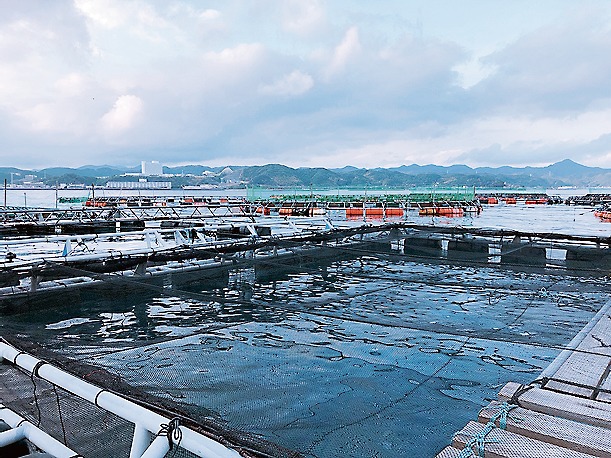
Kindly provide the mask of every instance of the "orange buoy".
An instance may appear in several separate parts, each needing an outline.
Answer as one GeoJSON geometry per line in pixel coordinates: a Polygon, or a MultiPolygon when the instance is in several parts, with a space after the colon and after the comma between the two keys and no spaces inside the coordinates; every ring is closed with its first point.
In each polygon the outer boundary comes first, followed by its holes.
{"type": "Polygon", "coordinates": [[[346,216],[358,216],[363,215],[363,209],[361,208],[356,208],[352,207],[354,208],[346,208],[346,216]]]}
{"type": "Polygon", "coordinates": [[[366,215],[373,216],[382,216],[383,214],[383,208],[379,208],[375,207],[377,208],[367,208],[365,209],[366,215]]]}
{"type": "Polygon", "coordinates": [[[386,211],[386,215],[389,216],[403,216],[404,212],[404,210],[400,208],[387,208],[386,211]]]}

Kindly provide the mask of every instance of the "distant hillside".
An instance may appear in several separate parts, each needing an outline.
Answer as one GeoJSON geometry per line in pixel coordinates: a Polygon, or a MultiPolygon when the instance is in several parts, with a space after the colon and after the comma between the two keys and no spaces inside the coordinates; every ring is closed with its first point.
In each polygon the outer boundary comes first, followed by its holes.
{"type": "MultiPolygon", "coordinates": [[[[544,167],[527,167],[521,168],[505,166],[496,168],[488,167],[472,168],[466,165],[439,166],[414,164],[391,168],[366,169],[349,166],[337,169],[315,168],[293,168],[278,164],[270,164],[259,166],[243,166],[211,167],[203,165],[189,165],[173,167],[164,167],[164,173],[174,177],[154,178],[172,181],[173,186],[207,184],[221,187],[252,186],[283,188],[328,188],[369,187],[404,188],[430,186],[506,187],[510,188],[575,186],[582,187],[611,186],[611,169],[585,166],[567,159],[544,167]]],[[[15,183],[22,181],[41,181],[50,185],[57,183],[104,185],[107,181],[122,180],[138,180],[135,176],[125,177],[124,173],[138,173],[141,167],[89,166],[75,168],[56,167],[34,171],[8,167],[0,168],[0,179],[6,179],[10,184],[11,174],[15,183]]]]}

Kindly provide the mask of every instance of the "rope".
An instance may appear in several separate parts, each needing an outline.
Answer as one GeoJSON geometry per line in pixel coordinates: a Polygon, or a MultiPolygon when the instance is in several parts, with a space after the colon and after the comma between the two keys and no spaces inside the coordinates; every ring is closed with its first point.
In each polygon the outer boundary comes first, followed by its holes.
{"type": "Polygon", "coordinates": [[[495,423],[488,422],[482,431],[473,437],[467,442],[462,450],[456,458],[469,458],[473,457],[484,458],[485,454],[485,444],[492,441],[486,440],[486,436],[495,428],[495,423]]]}
{"type": "Polygon", "coordinates": [[[157,437],[166,436],[168,441],[170,451],[173,450],[174,444],[179,445],[182,439],[182,432],[180,429],[180,417],[174,417],[166,424],[161,424],[160,430],[156,435],[157,437]]]}
{"type": "Polygon", "coordinates": [[[94,404],[98,407],[102,408],[98,403],[98,399],[100,395],[104,392],[110,392],[109,390],[105,389],[101,389],[96,395],[94,399],[94,404]]]}
{"type": "MultiPolygon", "coordinates": [[[[24,354],[26,354],[27,353],[23,351],[19,351],[15,356],[13,359],[12,363],[15,365],[17,365],[16,361],[18,357],[24,354]]],[[[3,339],[2,338],[3,342],[9,343],[3,339]]]]}
{"type": "Polygon", "coordinates": [[[57,386],[53,383],[53,389],[55,394],[58,412],[60,423],[62,430],[63,438],[63,442],[67,447],[67,440],[65,426],[61,407],[60,402],[59,395],[57,390],[57,386]]]}
{"type": "Polygon", "coordinates": [[[43,360],[39,360],[33,368],[32,371],[32,376],[35,376],[39,378],[42,378],[39,373],[40,368],[44,365],[49,363],[43,360]]]}
{"type": "Polygon", "coordinates": [[[514,404],[513,405],[505,402],[500,405],[500,411],[492,417],[489,422],[495,424],[498,419],[499,423],[499,429],[506,430],[508,416],[509,412],[518,406],[514,404]]]}
{"type": "Polygon", "coordinates": [[[511,404],[521,407],[522,407],[520,403],[519,402],[519,397],[526,392],[535,387],[534,386],[533,384],[528,385],[524,385],[522,384],[513,394],[511,398],[508,402],[511,404]]]}
{"type": "Polygon", "coordinates": [[[506,403],[500,404],[500,409],[485,425],[484,429],[470,439],[466,444],[457,457],[458,458],[469,458],[473,457],[484,458],[485,454],[485,445],[488,443],[492,443],[497,442],[485,439],[496,427],[496,421],[498,420],[500,429],[505,430],[507,425],[507,420],[509,412],[519,406],[506,403]]]}
{"type": "MultiPolygon", "coordinates": [[[[592,395],[589,396],[577,393],[571,393],[572,396],[579,397],[586,399],[596,399],[597,396],[602,393],[607,394],[611,394],[611,389],[604,388],[599,385],[595,386],[590,384],[586,384],[554,377],[546,377],[541,380],[541,386],[549,390],[562,393],[563,392],[562,388],[558,387],[545,387],[546,384],[551,381],[566,385],[577,387],[592,391],[592,395]]],[[[576,353],[580,352],[577,350],[572,350],[576,353]]],[[[600,353],[593,353],[598,355],[600,353]]]]}
{"type": "MultiPolygon", "coordinates": [[[[42,420],[42,414],[39,403],[37,393],[37,386],[35,380],[35,371],[33,370],[30,376],[30,379],[33,385],[33,392],[34,402],[37,410],[38,416],[37,428],[38,427],[40,427],[42,420]]],[[[41,362],[43,361],[40,361],[37,365],[41,362]]]]}

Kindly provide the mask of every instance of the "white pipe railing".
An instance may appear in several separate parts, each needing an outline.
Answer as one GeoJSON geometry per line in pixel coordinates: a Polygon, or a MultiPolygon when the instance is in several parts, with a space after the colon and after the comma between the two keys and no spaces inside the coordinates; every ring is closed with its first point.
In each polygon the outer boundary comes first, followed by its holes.
{"type": "Polygon", "coordinates": [[[546,379],[553,378],[558,370],[574,352],[589,334],[594,327],[598,324],[603,317],[608,314],[611,309],[611,300],[604,305],[588,323],[571,341],[568,346],[564,349],[558,355],[541,373],[537,379],[546,379]]]}
{"type": "MultiPolygon", "coordinates": [[[[37,358],[21,351],[4,342],[0,342],[0,356],[31,373],[35,371],[35,375],[76,395],[96,405],[101,408],[135,424],[135,429],[130,458],[162,458],[170,447],[168,437],[164,435],[156,438],[151,444],[150,439],[155,436],[170,423],[170,419],[147,409],[114,393],[98,387],[37,358]]],[[[181,439],[174,445],[185,449],[203,458],[240,458],[239,453],[212,439],[181,425],[180,427],[181,439]]]]}
{"type": "Polygon", "coordinates": [[[5,406],[0,403],[0,419],[7,423],[11,428],[10,430],[0,433],[0,448],[12,444],[21,440],[26,439],[41,449],[57,458],[76,458],[81,456],[25,419],[5,406]]]}

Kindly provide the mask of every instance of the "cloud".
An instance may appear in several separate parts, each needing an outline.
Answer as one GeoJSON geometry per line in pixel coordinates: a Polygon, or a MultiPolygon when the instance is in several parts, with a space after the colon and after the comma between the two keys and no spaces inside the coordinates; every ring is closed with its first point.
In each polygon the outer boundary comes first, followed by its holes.
{"type": "Polygon", "coordinates": [[[38,104],[34,106],[18,112],[17,114],[31,131],[54,131],[61,127],[59,120],[53,106],[48,104],[38,104]]]}
{"type": "Polygon", "coordinates": [[[289,96],[300,95],[306,92],[312,88],[314,84],[314,81],[311,75],[302,72],[294,69],[291,73],[284,76],[280,79],[269,85],[260,86],[260,92],[263,94],[268,95],[289,96]]]}
{"type": "Polygon", "coordinates": [[[218,19],[221,17],[221,12],[215,9],[207,9],[202,11],[199,14],[199,18],[206,21],[218,19]]]}
{"type": "MultiPolygon", "coordinates": [[[[412,163],[449,165],[459,163],[465,163],[473,166],[524,165],[546,165],[569,156],[587,165],[602,165],[595,157],[605,157],[611,149],[611,128],[606,121],[611,115],[611,109],[585,113],[576,117],[492,117],[446,125],[433,122],[425,122],[400,131],[391,129],[373,134],[357,128],[332,129],[333,135],[311,135],[310,118],[306,116],[286,124],[279,122],[259,127],[266,137],[280,139],[282,131],[299,138],[300,132],[290,127],[299,124],[311,141],[300,144],[295,142],[286,157],[295,159],[283,162],[295,167],[303,164],[331,167],[340,167],[347,164],[363,167],[371,167],[373,157],[377,166],[389,167],[412,163]],[[342,142],[335,141],[337,136],[343,138],[342,142]]],[[[317,117],[325,116],[318,112],[317,117]]]]}
{"type": "Polygon", "coordinates": [[[326,18],[325,11],[321,4],[318,0],[287,0],[282,3],[282,25],[283,29],[292,33],[299,35],[306,36],[319,30],[326,18]]]}
{"type": "Polygon", "coordinates": [[[55,87],[60,97],[72,97],[84,94],[89,85],[89,78],[85,74],[77,72],[73,72],[60,77],[55,83],[55,87]]]}
{"type": "Polygon", "coordinates": [[[482,59],[483,56],[474,56],[471,60],[461,62],[452,68],[457,73],[457,84],[465,89],[469,89],[492,75],[497,71],[497,67],[494,65],[484,63],[482,59]]]}
{"type": "Polygon", "coordinates": [[[577,111],[582,110],[598,100],[611,98],[611,86],[607,83],[611,78],[611,60],[604,58],[611,47],[610,11],[586,10],[574,10],[572,19],[539,28],[521,37],[514,42],[482,59],[484,64],[494,66],[495,71],[475,87],[477,95],[491,103],[508,108],[538,110],[577,111]]]}
{"type": "Polygon", "coordinates": [[[257,59],[261,57],[264,49],[262,45],[258,43],[243,43],[231,48],[226,48],[218,52],[210,51],[205,53],[203,57],[207,61],[213,64],[218,64],[237,67],[246,67],[251,65],[257,61],[257,59]]]}
{"type": "Polygon", "coordinates": [[[126,2],[118,2],[114,0],[74,0],[75,7],[89,20],[102,27],[110,29],[116,28],[126,23],[128,19],[128,15],[124,7],[130,3],[126,2]]]}
{"type": "Polygon", "coordinates": [[[344,70],[350,59],[360,52],[361,46],[359,39],[358,27],[354,26],[347,30],[341,42],[335,47],[329,63],[324,72],[326,78],[331,78],[344,70]]]}
{"type": "Polygon", "coordinates": [[[106,132],[112,135],[121,133],[132,128],[136,123],[141,115],[143,110],[143,102],[139,97],[132,95],[122,95],[117,99],[112,108],[101,119],[102,126],[106,132]]]}
{"type": "Polygon", "coordinates": [[[236,162],[283,162],[294,156],[292,165],[397,165],[414,162],[520,163],[554,161],[555,154],[610,166],[608,121],[611,117],[611,60],[605,57],[611,47],[611,4],[593,1],[578,7],[562,2],[548,15],[542,6],[529,11],[527,26],[521,26],[526,14],[516,6],[504,6],[503,22],[500,27],[500,17],[481,13],[475,2],[441,8],[434,2],[332,2],[285,0],[231,0],[209,4],[177,0],[76,0],[72,2],[13,2],[0,19],[0,153],[7,162],[18,162],[28,154],[11,155],[13,151],[40,151],[40,161],[80,164],[83,147],[99,156],[138,164],[154,151],[156,158],[169,163],[220,161],[230,157],[236,162]],[[473,26],[467,29],[456,25],[468,16],[473,26]],[[498,27],[506,31],[501,39],[495,36],[498,27]]]}

